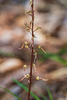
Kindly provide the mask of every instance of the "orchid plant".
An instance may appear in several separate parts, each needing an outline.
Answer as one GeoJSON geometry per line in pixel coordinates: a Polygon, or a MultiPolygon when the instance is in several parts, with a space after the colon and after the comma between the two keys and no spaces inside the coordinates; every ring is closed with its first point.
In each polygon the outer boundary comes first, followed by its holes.
{"type": "MultiPolygon", "coordinates": [[[[28,25],[28,23],[25,23],[25,25],[27,32],[29,32],[30,33],[32,37],[31,39],[31,43],[29,46],[29,44],[26,40],[19,49],[24,49],[22,48],[30,49],[31,53],[31,58],[30,69],[30,73],[29,73],[25,75],[24,76],[20,81],[24,80],[26,78],[30,79],[29,80],[29,87],[28,96],[28,100],[30,100],[31,84],[32,84],[32,70],[34,69],[35,72],[37,72],[36,67],[36,60],[35,60],[37,57],[37,53],[40,49],[41,50],[45,53],[46,53],[44,49],[39,45],[38,47],[37,45],[37,49],[36,51],[34,41],[36,37],[34,33],[38,30],[42,28],[40,27],[36,27],[38,28],[34,29],[34,18],[35,20],[34,15],[35,11],[34,10],[34,0],[30,0],[30,10],[25,12],[27,13],[26,14],[30,16],[31,18],[31,20],[28,25]]],[[[42,77],[38,76],[37,75],[36,80],[40,80],[40,79],[44,81],[47,81],[47,79],[43,79],[42,77]]],[[[26,63],[23,67],[24,67],[24,72],[27,67],[26,63]]]]}

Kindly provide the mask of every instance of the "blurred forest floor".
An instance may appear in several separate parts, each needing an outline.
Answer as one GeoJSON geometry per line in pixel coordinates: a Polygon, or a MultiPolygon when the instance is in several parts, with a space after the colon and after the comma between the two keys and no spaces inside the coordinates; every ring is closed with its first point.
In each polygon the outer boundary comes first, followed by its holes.
{"type": "MultiPolygon", "coordinates": [[[[39,93],[36,90],[36,89],[48,97],[48,100],[50,100],[49,99],[46,88],[45,89],[47,83],[47,85],[51,92],[54,99],[55,100],[67,100],[67,58],[67,1],[65,0],[40,0],[35,2],[35,28],[40,25],[41,29],[42,30],[38,30],[35,34],[36,35],[35,42],[35,47],[39,45],[42,46],[47,53],[45,55],[43,52],[39,52],[38,55],[38,57],[36,65],[37,69],[37,73],[33,72],[33,77],[40,76],[44,78],[47,78],[48,80],[46,83],[44,82],[40,80],[40,81],[33,80],[32,85],[32,91],[38,95],[40,97],[39,93]]],[[[26,74],[29,73],[29,67],[26,69],[24,74],[24,70],[23,65],[26,64],[29,66],[30,62],[30,51],[26,49],[19,50],[19,49],[24,42],[25,41],[31,42],[31,34],[28,33],[24,25],[25,22],[29,22],[30,21],[30,17],[28,17],[25,13],[26,10],[29,9],[28,2],[27,2],[23,0],[0,0],[0,86],[7,88],[21,97],[21,98],[26,100],[27,96],[26,97],[27,93],[18,86],[12,81],[13,78],[19,80],[26,74]]],[[[0,100],[18,100],[14,98],[14,97],[0,89],[0,100]]],[[[27,79],[26,79],[21,83],[28,85],[26,82],[27,82],[27,79]]],[[[33,98],[30,99],[33,100],[33,98]]]]}

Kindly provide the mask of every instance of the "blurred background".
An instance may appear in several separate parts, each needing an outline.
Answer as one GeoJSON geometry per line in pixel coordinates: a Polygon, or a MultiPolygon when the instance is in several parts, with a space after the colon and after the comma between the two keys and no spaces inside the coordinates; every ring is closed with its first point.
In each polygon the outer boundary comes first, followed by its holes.
{"type": "MultiPolygon", "coordinates": [[[[67,100],[67,0],[36,0],[35,3],[35,30],[37,26],[41,27],[41,30],[39,30],[34,34],[36,35],[35,42],[35,47],[39,45],[47,52],[46,54],[43,52],[42,51],[38,52],[38,57],[36,60],[36,67],[38,72],[37,73],[33,72],[32,90],[41,100],[67,100]],[[47,83],[41,80],[38,81],[36,80],[35,79],[36,76],[40,76],[44,79],[48,79],[47,83]],[[50,99],[46,87],[48,87],[51,92],[53,99],[50,99]],[[44,99],[43,98],[43,94],[46,98],[44,99]],[[40,92],[40,93],[38,92],[39,90],[40,92]],[[39,94],[41,93],[42,95],[39,94]]],[[[27,32],[25,27],[23,23],[28,22],[32,19],[30,17],[25,14],[25,13],[29,8],[30,10],[29,1],[30,0],[0,0],[0,87],[4,87],[8,89],[12,92],[21,97],[22,99],[27,100],[27,92],[16,84],[12,79],[20,80],[24,75],[25,74],[29,73],[30,57],[30,50],[24,48],[21,50],[19,50],[19,49],[25,41],[31,42],[31,34],[27,32]],[[24,71],[23,65],[26,64],[28,65],[28,69],[27,67],[24,73],[24,71]]],[[[13,96],[6,91],[5,91],[2,89],[0,89],[0,100],[19,100],[13,96]]],[[[28,88],[28,79],[26,79],[21,82],[21,83],[26,85],[28,88]]],[[[36,100],[32,97],[31,95],[31,100],[36,100]]]]}

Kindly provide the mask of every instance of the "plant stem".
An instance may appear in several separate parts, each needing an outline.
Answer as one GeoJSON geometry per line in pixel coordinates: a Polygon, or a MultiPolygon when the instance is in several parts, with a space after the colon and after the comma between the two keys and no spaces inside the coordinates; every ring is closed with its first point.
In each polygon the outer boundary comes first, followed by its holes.
{"type": "Polygon", "coordinates": [[[32,49],[31,56],[31,61],[30,70],[30,74],[29,83],[30,81],[29,85],[28,98],[28,100],[30,100],[30,93],[31,89],[32,77],[32,69],[34,58],[34,52],[33,54],[34,46],[34,0],[32,0],[31,8],[32,14],[32,38],[31,43],[32,41],[31,48],[32,46],[31,51],[32,49]]]}

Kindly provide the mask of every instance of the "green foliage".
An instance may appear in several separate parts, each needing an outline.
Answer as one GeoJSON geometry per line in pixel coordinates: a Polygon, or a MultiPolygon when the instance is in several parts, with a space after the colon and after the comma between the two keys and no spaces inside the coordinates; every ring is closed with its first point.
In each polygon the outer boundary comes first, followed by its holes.
{"type": "Polygon", "coordinates": [[[9,90],[5,88],[1,87],[0,88],[2,89],[9,93],[15,97],[19,100],[23,100],[21,98],[13,93],[9,90]]]}
{"type": "Polygon", "coordinates": [[[60,55],[67,54],[67,47],[65,48],[60,49],[60,51],[56,54],[60,55]]]}
{"type": "MultiPolygon", "coordinates": [[[[5,88],[1,87],[0,88],[9,93],[15,97],[19,100],[23,100],[18,96],[16,95],[9,90],[5,88]]],[[[17,81],[17,80],[14,79],[12,80],[22,88],[28,92],[28,88],[24,85],[17,81]]],[[[40,100],[40,99],[36,94],[31,91],[30,93],[34,98],[36,100],[40,100]]],[[[53,100],[53,98],[50,91],[48,87],[47,86],[47,90],[50,100],[53,100]]],[[[47,96],[45,96],[41,93],[38,91],[38,92],[41,96],[43,99],[44,100],[49,100],[45,97],[47,96]]]]}
{"type": "Polygon", "coordinates": [[[48,87],[47,88],[47,89],[50,100],[54,100],[50,91],[48,87]]]}
{"type": "MultiPolygon", "coordinates": [[[[14,82],[16,83],[22,88],[28,92],[28,88],[24,85],[17,81],[18,80],[13,79],[14,82]]],[[[53,100],[53,98],[50,91],[48,87],[47,88],[47,89],[50,100],[53,100]]],[[[30,92],[33,97],[37,100],[40,100],[38,96],[36,96],[36,93],[35,95],[32,91],[30,92]]],[[[41,96],[42,96],[43,100],[49,100],[45,97],[47,96],[45,96],[41,93],[38,91],[41,96]]]]}
{"type": "Polygon", "coordinates": [[[38,91],[38,92],[41,96],[43,99],[44,100],[49,100],[45,97],[47,96],[45,96],[41,93],[38,91]]]}
{"type": "Polygon", "coordinates": [[[66,47],[65,49],[61,49],[58,53],[49,53],[48,51],[46,55],[41,49],[38,53],[42,56],[42,60],[41,58],[42,61],[49,59],[53,60],[54,61],[58,62],[64,65],[65,66],[67,66],[67,60],[66,60],[59,56],[65,53],[67,53],[66,49],[67,49],[66,47]]]}
{"type": "MultiPolygon", "coordinates": [[[[18,80],[13,79],[14,82],[16,83],[22,88],[28,92],[28,88],[24,85],[17,81],[18,80]]],[[[30,94],[37,100],[40,100],[38,96],[35,95],[37,94],[34,94],[31,90],[30,94]]]]}
{"type": "Polygon", "coordinates": [[[44,100],[48,100],[42,93],[41,95],[43,99],[44,100]]]}

